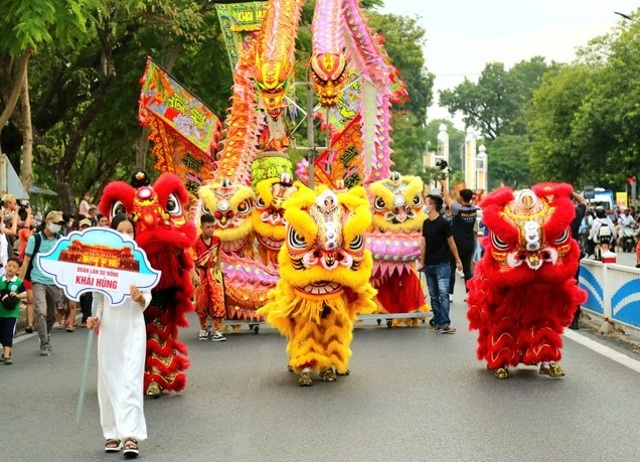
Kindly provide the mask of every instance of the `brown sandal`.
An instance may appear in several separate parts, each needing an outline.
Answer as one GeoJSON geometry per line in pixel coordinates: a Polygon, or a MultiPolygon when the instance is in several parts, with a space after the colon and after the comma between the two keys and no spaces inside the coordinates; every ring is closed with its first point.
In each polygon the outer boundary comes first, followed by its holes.
{"type": "Polygon", "coordinates": [[[109,439],[106,441],[105,448],[105,452],[110,453],[115,453],[120,451],[121,449],[121,441],[118,439],[109,439]]]}
{"type": "Polygon", "coordinates": [[[127,438],[124,443],[124,447],[123,454],[125,458],[137,458],[139,454],[138,441],[133,438],[127,438]]]}

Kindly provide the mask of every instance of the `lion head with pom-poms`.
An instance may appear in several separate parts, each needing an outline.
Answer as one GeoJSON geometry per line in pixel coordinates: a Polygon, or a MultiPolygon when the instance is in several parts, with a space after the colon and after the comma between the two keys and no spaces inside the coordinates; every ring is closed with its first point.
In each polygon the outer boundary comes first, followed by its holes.
{"type": "Polygon", "coordinates": [[[215,235],[220,238],[222,242],[221,247],[224,252],[247,256],[254,256],[253,248],[254,238],[251,215],[255,202],[255,194],[251,188],[231,181],[225,178],[218,183],[216,182],[204,185],[199,189],[198,194],[202,202],[202,212],[211,214],[215,220],[215,235]]]}
{"type": "Polygon", "coordinates": [[[300,183],[292,181],[291,175],[284,173],[278,178],[272,178],[260,181],[256,186],[257,196],[255,207],[252,213],[253,228],[257,236],[259,246],[258,250],[265,264],[269,262],[276,263],[278,253],[285,240],[286,234],[286,224],[284,220],[284,202],[300,187],[300,183]]]}
{"type": "Polygon", "coordinates": [[[403,232],[407,233],[421,230],[422,224],[426,217],[423,211],[423,182],[419,177],[411,176],[403,176],[397,172],[392,172],[389,178],[371,183],[367,188],[373,214],[373,227],[381,231],[403,232]]]}

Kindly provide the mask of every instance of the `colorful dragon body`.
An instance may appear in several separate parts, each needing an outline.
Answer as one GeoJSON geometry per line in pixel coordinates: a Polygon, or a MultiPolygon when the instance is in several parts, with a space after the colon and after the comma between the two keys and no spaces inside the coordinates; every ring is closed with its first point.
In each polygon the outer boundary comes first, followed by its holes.
{"type": "Polygon", "coordinates": [[[267,292],[275,286],[277,271],[273,264],[264,264],[256,259],[256,240],[251,218],[255,205],[255,194],[250,187],[235,183],[225,178],[219,183],[210,183],[201,187],[198,193],[201,200],[201,212],[213,214],[215,230],[214,234],[221,239],[221,261],[224,278],[227,313],[229,319],[258,320],[256,310],[266,302],[267,292]]]}
{"type": "Polygon", "coordinates": [[[152,300],[145,312],[147,327],[147,354],[144,380],[145,394],[158,397],[162,391],[182,391],[187,383],[185,371],[189,365],[186,348],[178,339],[178,327],[187,327],[186,312],[193,310],[191,299],[194,291],[190,277],[193,261],[189,251],[196,237],[195,225],[186,219],[184,210],[189,200],[188,193],[180,178],[173,174],[162,174],[152,187],[142,171],[133,176],[135,187],[120,181],[110,183],[105,187],[99,207],[103,214],[112,217],[121,212],[133,216],[136,229],[135,239],[145,251],[152,267],[162,272],[159,284],[152,291],[152,300]]]}
{"type": "Polygon", "coordinates": [[[370,252],[366,250],[364,234],[372,220],[364,190],[358,187],[338,194],[321,185],[315,192],[303,186],[284,203],[287,226],[286,242],[279,254],[280,280],[275,289],[269,293],[268,303],[258,311],[288,339],[289,367],[299,375],[299,385],[304,386],[312,385],[312,372],[318,372],[324,381],[334,381],[337,375],[348,375],[353,322],[357,313],[373,312],[376,308],[373,299],[375,292],[369,282],[373,263],[370,252]]]}
{"type": "MultiPolygon", "coordinates": [[[[323,126],[337,137],[349,120],[357,120],[364,143],[361,178],[364,184],[387,178],[390,172],[390,109],[392,101],[400,101],[407,95],[397,70],[391,64],[382,44],[382,39],[370,31],[357,0],[318,0],[315,5],[314,18],[312,24],[312,50],[310,58],[311,78],[321,106],[336,111],[337,117],[319,116],[325,119],[323,126]],[[340,104],[346,83],[355,84],[352,75],[356,75],[358,91],[351,96],[358,100],[355,106],[349,105],[349,118],[344,117],[345,104],[340,104]],[[342,120],[334,127],[334,120],[342,120]]],[[[285,121],[286,109],[291,103],[286,99],[294,77],[295,63],[295,41],[298,31],[303,0],[270,0],[267,5],[262,26],[257,38],[241,56],[234,74],[234,93],[230,114],[227,120],[227,133],[215,178],[217,182],[227,178],[234,182],[250,184],[251,163],[264,152],[284,152],[290,144],[290,136],[285,121]]],[[[307,118],[315,117],[320,114],[307,114],[307,118]]],[[[337,152],[336,159],[343,153],[337,152]]]]}
{"type": "Polygon", "coordinates": [[[561,359],[562,332],[571,321],[577,306],[585,300],[585,293],[576,284],[574,278],[579,262],[579,247],[571,237],[569,226],[574,215],[574,207],[570,199],[571,185],[546,183],[515,192],[508,188],[501,188],[488,195],[480,205],[483,211],[483,221],[490,230],[490,236],[485,239],[485,254],[476,266],[475,275],[470,281],[468,317],[471,329],[478,330],[477,358],[486,361],[488,368],[494,370],[497,378],[507,378],[509,366],[540,364],[540,373],[555,377],[562,377],[565,373],[557,363],[561,359]]]}
{"type": "MultiPolygon", "coordinates": [[[[371,230],[367,232],[367,247],[372,253],[374,261],[372,284],[377,290],[378,313],[407,313],[421,311],[428,311],[418,274],[415,269],[415,262],[420,257],[421,229],[425,217],[422,198],[423,182],[419,177],[403,176],[394,171],[388,179],[375,182],[369,185],[368,193],[373,215],[371,230]]],[[[414,318],[398,321],[410,325],[417,325],[419,319],[414,318]]]]}

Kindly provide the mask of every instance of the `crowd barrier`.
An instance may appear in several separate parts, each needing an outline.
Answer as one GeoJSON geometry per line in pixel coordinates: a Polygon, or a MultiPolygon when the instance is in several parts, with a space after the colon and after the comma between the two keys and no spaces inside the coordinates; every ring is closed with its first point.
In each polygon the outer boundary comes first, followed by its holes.
{"type": "Polygon", "coordinates": [[[580,287],[587,291],[588,298],[582,307],[599,315],[606,321],[617,322],[640,330],[640,269],[633,268],[616,264],[604,264],[599,261],[585,259],[581,261],[579,280],[580,287]]]}

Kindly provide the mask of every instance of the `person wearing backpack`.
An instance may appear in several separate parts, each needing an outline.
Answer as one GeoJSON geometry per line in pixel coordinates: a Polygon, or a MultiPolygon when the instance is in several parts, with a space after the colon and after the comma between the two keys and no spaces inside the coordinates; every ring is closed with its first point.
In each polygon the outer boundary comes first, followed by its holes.
{"type": "Polygon", "coordinates": [[[616,238],[615,226],[611,220],[607,217],[605,209],[599,205],[595,210],[596,217],[591,228],[589,239],[593,242],[594,246],[594,252],[593,250],[594,257],[600,258],[598,246],[606,240],[610,247],[613,248],[616,238]]]}
{"type": "Polygon", "coordinates": [[[46,215],[44,229],[30,237],[27,242],[23,264],[20,273],[20,280],[31,280],[33,295],[34,307],[36,319],[36,327],[40,340],[40,356],[48,356],[51,350],[50,339],[50,333],[55,321],[55,311],[60,298],[60,289],[54,284],[54,280],[43,272],[37,263],[36,254],[45,254],[52,250],[60,237],[59,233],[64,223],[62,212],[58,211],[51,211],[46,215]]]}

